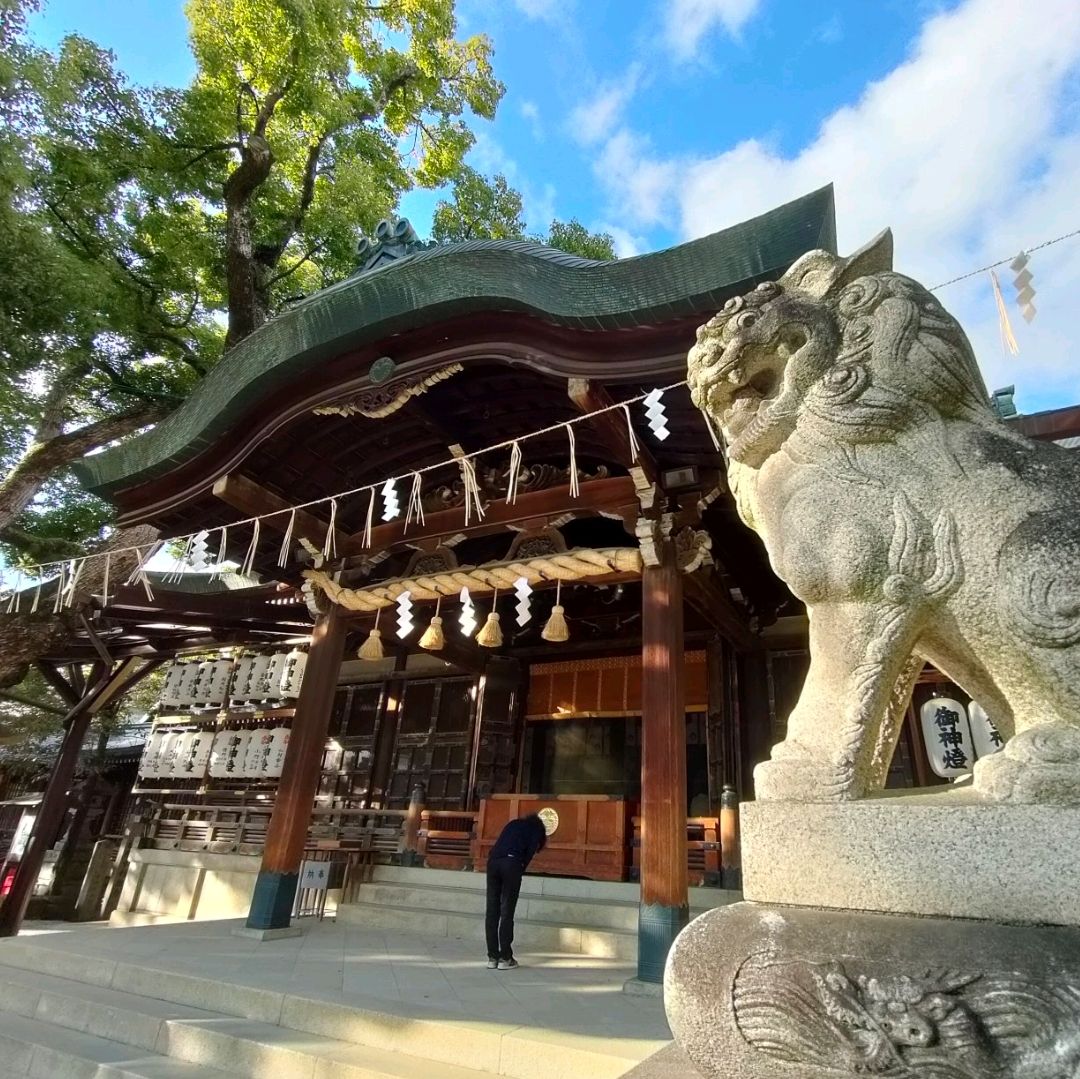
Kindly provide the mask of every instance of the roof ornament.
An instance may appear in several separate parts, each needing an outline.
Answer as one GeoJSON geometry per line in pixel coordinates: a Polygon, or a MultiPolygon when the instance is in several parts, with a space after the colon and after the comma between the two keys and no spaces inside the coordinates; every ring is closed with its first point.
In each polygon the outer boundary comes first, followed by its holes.
{"type": "Polygon", "coordinates": [[[358,273],[363,273],[426,249],[437,246],[436,242],[420,240],[408,219],[393,216],[380,222],[375,231],[375,239],[364,237],[359,241],[357,251],[359,263],[358,273]]]}

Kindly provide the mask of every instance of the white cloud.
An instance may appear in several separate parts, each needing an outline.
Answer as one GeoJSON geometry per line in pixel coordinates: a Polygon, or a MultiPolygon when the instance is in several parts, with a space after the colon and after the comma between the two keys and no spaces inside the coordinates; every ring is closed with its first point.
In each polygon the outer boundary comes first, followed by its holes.
{"type": "Polygon", "coordinates": [[[762,0],[668,0],[664,18],[666,40],[678,59],[690,59],[695,56],[702,41],[716,28],[722,26],[731,37],[737,38],[745,25],[758,12],[762,0]]]}
{"type": "MultiPolygon", "coordinates": [[[[1041,0],[1037,17],[1011,0],[967,0],[952,11],[928,17],[908,59],[881,80],[867,86],[857,103],[836,110],[804,149],[788,156],[764,139],[749,139],[710,157],[688,160],[659,158],[643,139],[624,129],[611,138],[600,154],[599,175],[629,228],[656,224],[673,201],[686,236],[697,236],[749,218],[830,181],[835,182],[840,250],[851,251],[888,224],[895,230],[897,268],[931,285],[1080,225],[1075,194],[1080,167],[1080,7],[1075,0],[1041,0]]],[[[1033,257],[1039,315],[1031,328],[1016,318],[1021,357],[1002,358],[993,306],[985,280],[944,290],[941,298],[969,329],[990,385],[1017,381],[1021,406],[1026,408],[1023,391],[1058,394],[1066,404],[1080,399],[1080,365],[1076,365],[1071,298],[1080,288],[1080,240],[1033,257]]]]}
{"type": "Polygon", "coordinates": [[[573,109],[569,117],[568,124],[571,135],[580,143],[590,145],[607,138],[620,122],[623,111],[637,90],[642,76],[641,64],[633,64],[621,78],[605,83],[596,94],[573,109]]]}
{"type": "Polygon", "coordinates": [[[534,101],[526,100],[521,103],[520,108],[520,113],[529,125],[534,138],[538,141],[542,141],[545,136],[538,105],[534,101]]]}
{"type": "Polygon", "coordinates": [[[602,149],[594,166],[596,174],[612,193],[620,212],[639,226],[655,225],[668,218],[675,203],[675,189],[679,176],[679,166],[675,160],[665,161],[650,156],[650,144],[646,139],[624,128],[610,138],[602,149]]]}
{"type": "Polygon", "coordinates": [[[568,16],[575,0],[514,0],[515,7],[528,18],[538,20],[552,22],[560,21],[568,16]]]}
{"type": "Polygon", "coordinates": [[[844,29],[842,21],[839,15],[834,13],[831,17],[818,27],[814,35],[817,41],[823,44],[836,44],[844,38],[844,29]]]}
{"type": "Polygon", "coordinates": [[[620,258],[629,258],[642,253],[651,247],[645,237],[634,233],[624,227],[612,224],[605,221],[596,226],[596,231],[607,233],[612,237],[615,253],[620,258]]]}

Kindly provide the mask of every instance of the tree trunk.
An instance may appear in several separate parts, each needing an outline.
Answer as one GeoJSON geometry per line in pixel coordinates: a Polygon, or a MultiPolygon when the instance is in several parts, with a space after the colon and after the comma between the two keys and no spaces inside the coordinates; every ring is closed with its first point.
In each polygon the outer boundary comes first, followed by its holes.
{"type": "Polygon", "coordinates": [[[60,433],[48,438],[35,440],[0,484],[0,531],[8,527],[29,505],[45,481],[55,472],[81,458],[89,452],[156,422],[167,413],[161,406],[147,405],[135,411],[103,419],[67,433],[60,433]]]}
{"type": "Polygon", "coordinates": [[[225,344],[226,352],[261,326],[270,315],[264,269],[256,260],[251,201],[257,188],[269,177],[274,158],[268,142],[261,135],[251,134],[241,153],[241,162],[225,182],[224,191],[226,210],[226,279],[228,299],[228,330],[225,344]]]}

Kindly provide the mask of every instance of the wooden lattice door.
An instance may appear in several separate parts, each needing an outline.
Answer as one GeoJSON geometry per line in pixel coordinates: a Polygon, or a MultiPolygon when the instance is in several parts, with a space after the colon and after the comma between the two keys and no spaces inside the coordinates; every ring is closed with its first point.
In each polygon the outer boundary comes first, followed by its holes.
{"type": "Polygon", "coordinates": [[[328,743],[325,750],[318,797],[320,803],[345,808],[360,808],[367,805],[370,794],[374,751],[383,715],[384,683],[340,687],[336,692],[331,717],[328,743]]]}
{"type": "Polygon", "coordinates": [[[475,708],[475,683],[469,678],[432,680],[411,680],[406,683],[401,704],[388,801],[389,808],[402,808],[407,806],[412,788],[418,784],[424,786],[426,806],[433,809],[462,809],[466,798],[475,708]]]}

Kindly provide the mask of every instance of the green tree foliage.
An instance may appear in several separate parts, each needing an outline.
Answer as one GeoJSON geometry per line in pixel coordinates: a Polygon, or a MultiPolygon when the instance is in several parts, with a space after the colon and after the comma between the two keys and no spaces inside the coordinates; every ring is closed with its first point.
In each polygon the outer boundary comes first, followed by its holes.
{"type": "MultiPolygon", "coordinates": [[[[488,179],[471,167],[465,166],[452,186],[451,198],[438,201],[433,217],[433,239],[443,243],[482,239],[501,240],[525,238],[525,228],[522,198],[501,173],[488,179]]],[[[578,220],[572,219],[568,222],[552,221],[547,235],[532,238],[551,247],[586,258],[611,261],[616,258],[613,239],[608,233],[592,233],[578,220]]]]}
{"type": "Polygon", "coordinates": [[[264,323],[286,300],[337,279],[354,269],[355,244],[414,186],[436,187],[458,179],[472,141],[469,117],[492,118],[503,91],[492,70],[487,38],[457,39],[453,0],[400,0],[378,5],[349,0],[190,0],[187,8],[197,72],[191,85],[178,91],[132,87],[116,69],[112,56],[84,38],[68,37],[54,53],[34,47],[26,38],[26,16],[37,0],[0,0],[0,222],[6,241],[0,253],[0,466],[0,537],[10,558],[67,557],[72,543],[97,534],[105,512],[101,505],[63,506],[70,491],[64,471],[74,460],[166,416],[222,354],[264,323]]]}
{"type": "Polygon", "coordinates": [[[591,233],[577,218],[573,218],[568,222],[552,221],[547,237],[542,240],[550,246],[584,258],[610,261],[617,258],[614,248],[614,238],[606,232],[591,233]]]}

